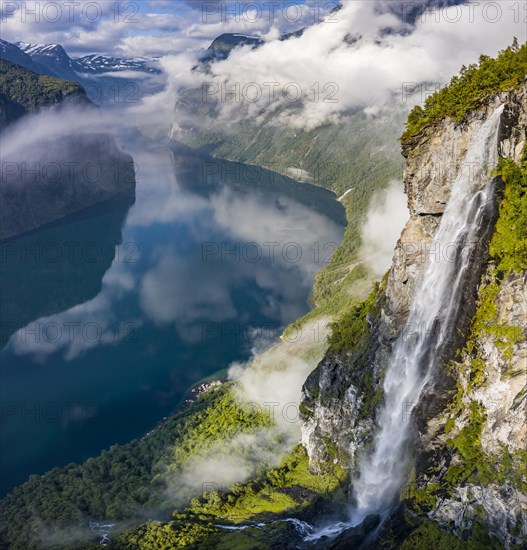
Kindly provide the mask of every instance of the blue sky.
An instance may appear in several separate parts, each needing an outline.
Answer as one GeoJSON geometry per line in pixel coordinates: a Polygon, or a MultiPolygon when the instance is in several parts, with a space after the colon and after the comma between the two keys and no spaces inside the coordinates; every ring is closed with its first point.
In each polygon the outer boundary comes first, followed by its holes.
{"type": "MultiPolygon", "coordinates": [[[[63,0],[30,2],[1,1],[2,13],[1,37],[9,41],[24,41],[38,44],[61,43],[71,56],[99,53],[129,57],[160,57],[159,64],[167,81],[167,88],[155,97],[148,97],[141,107],[145,113],[157,113],[160,124],[169,119],[179,89],[202,87],[202,79],[214,78],[216,84],[242,85],[256,83],[263,88],[268,82],[296,83],[307,95],[314,85],[339,90],[338,101],[306,101],[305,109],[285,114],[282,123],[312,128],[328,121],[335,121],[350,109],[361,108],[368,114],[380,113],[386,105],[409,106],[401,98],[401,91],[409,83],[419,91],[413,98],[417,103],[424,99],[428,90],[446,84],[461,66],[476,62],[481,53],[492,56],[511,44],[514,35],[522,42],[526,40],[525,13],[518,11],[519,3],[515,0],[479,0],[470,4],[440,8],[415,21],[405,21],[394,7],[402,5],[398,0],[346,0],[337,14],[324,18],[335,3],[322,0],[260,1],[260,10],[247,11],[247,6],[256,2],[241,0],[134,0],[105,1],[79,0],[72,18],[65,12],[53,21],[50,12],[39,20],[12,7],[23,4],[28,8],[72,4],[63,0]],[[227,59],[215,65],[213,76],[193,70],[199,57],[215,38],[226,31],[264,37],[265,44],[258,49],[240,48],[227,59]],[[302,37],[284,41],[278,40],[282,34],[308,27],[302,37]],[[83,10],[87,5],[100,10],[100,17],[94,12],[83,10]],[[316,5],[326,7],[325,13],[317,12],[316,5]],[[238,14],[224,8],[238,6],[238,14]],[[270,17],[269,6],[275,6],[274,17],[270,17]],[[431,88],[419,88],[422,83],[431,83],[431,88]]],[[[234,116],[230,105],[223,105],[222,117],[226,125],[234,116]]],[[[261,116],[257,104],[250,116],[261,116]]]]}
{"type": "Polygon", "coordinates": [[[33,43],[61,43],[71,55],[80,55],[88,53],[103,53],[134,56],[141,55],[161,55],[204,48],[217,36],[223,32],[237,32],[254,35],[287,32],[311,25],[321,19],[337,2],[333,0],[317,2],[313,0],[262,0],[257,2],[246,0],[118,0],[79,1],[71,2],[64,0],[17,1],[0,0],[2,21],[0,37],[11,42],[21,41],[33,43]]]}

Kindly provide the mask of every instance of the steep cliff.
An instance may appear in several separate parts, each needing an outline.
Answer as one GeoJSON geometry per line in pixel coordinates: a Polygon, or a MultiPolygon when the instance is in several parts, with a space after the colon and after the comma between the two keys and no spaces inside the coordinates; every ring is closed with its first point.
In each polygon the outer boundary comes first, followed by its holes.
{"type": "Polygon", "coordinates": [[[519,165],[526,162],[527,90],[525,86],[492,94],[479,109],[467,112],[461,121],[448,116],[423,126],[417,134],[403,141],[403,153],[407,161],[404,178],[411,216],[402,233],[387,278],[366,303],[358,306],[341,320],[331,350],[304,384],[301,412],[303,441],[313,470],[318,472],[329,459],[349,469],[351,480],[356,474],[360,457],[369,453],[377,427],[377,404],[382,401],[384,372],[397,338],[411,338],[423,331],[434,331],[437,327],[408,325],[409,308],[425,269],[432,263],[454,261],[453,250],[436,242],[436,235],[452,191],[452,182],[464,172],[475,173],[479,167],[467,161],[467,151],[484,124],[500,105],[504,105],[499,124],[497,152],[501,160],[491,184],[494,188],[493,198],[474,241],[465,243],[465,251],[471,258],[454,322],[448,327],[448,344],[442,347],[433,381],[426,386],[418,404],[408,404],[414,415],[401,409],[401,422],[413,422],[413,467],[402,493],[406,520],[414,526],[427,517],[461,538],[468,538],[481,523],[491,536],[507,546],[526,544],[527,536],[527,319],[525,238],[526,188],[525,163],[522,174],[519,165]]]}
{"type": "Polygon", "coordinates": [[[118,200],[130,204],[135,200],[135,171],[132,157],[119,148],[114,137],[103,132],[84,132],[77,123],[98,111],[98,107],[87,98],[85,90],[78,84],[38,74],[8,61],[0,60],[0,122],[2,126],[2,174],[0,180],[0,240],[10,239],[110,200],[118,200]],[[32,117],[43,110],[58,111],[56,119],[36,123],[32,117]],[[69,117],[61,132],[49,127],[59,123],[62,116],[69,117]],[[13,139],[20,127],[16,123],[24,124],[24,141],[13,139]]]}

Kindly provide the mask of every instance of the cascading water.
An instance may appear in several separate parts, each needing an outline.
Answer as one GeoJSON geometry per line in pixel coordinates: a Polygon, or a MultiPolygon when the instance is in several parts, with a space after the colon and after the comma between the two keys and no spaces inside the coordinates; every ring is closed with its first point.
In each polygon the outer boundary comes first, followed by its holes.
{"type": "MultiPolygon", "coordinates": [[[[503,106],[499,106],[473,137],[459,173],[452,186],[450,198],[435,237],[435,244],[441,253],[439,261],[428,261],[411,303],[407,326],[425,328],[419,333],[412,332],[412,339],[403,331],[396,341],[387,366],[384,382],[384,402],[379,414],[379,429],[372,454],[364,457],[360,464],[358,477],[353,484],[354,504],[352,508],[350,520],[333,523],[320,527],[292,518],[281,520],[292,523],[306,545],[298,548],[310,547],[324,536],[333,538],[343,531],[361,524],[368,514],[374,514],[386,517],[394,505],[407,469],[407,446],[410,436],[410,423],[404,421],[404,416],[408,417],[418,403],[424,388],[432,379],[434,371],[455,328],[463,291],[471,265],[471,258],[493,210],[495,189],[489,172],[497,164],[498,150],[498,130],[503,106]]],[[[246,529],[246,525],[234,529],[246,529]]]]}
{"type": "Polygon", "coordinates": [[[351,525],[358,525],[370,513],[387,514],[399,492],[407,467],[407,445],[410,433],[410,423],[404,421],[403,415],[410,415],[420,398],[423,389],[431,379],[438,359],[452,333],[458,312],[461,294],[469,265],[471,250],[470,243],[474,243],[486,213],[492,206],[494,190],[488,170],[497,163],[497,145],[500,116],[503,110],[502,105],[484,123],[471,142],[462,169],[453,184],[450,197],[435,238],[439,251],[454,250],[446,262],[442,254],[440,262],[429,261],[411,303],[407,326],[426,328],[410,339],[401,334],[396,342],[386,371],[384,383],[384,403],[379,415],[379,429],[372,454],[364,457],[360,465],[358,478],[353,485],[354,502],[351,525]]]}

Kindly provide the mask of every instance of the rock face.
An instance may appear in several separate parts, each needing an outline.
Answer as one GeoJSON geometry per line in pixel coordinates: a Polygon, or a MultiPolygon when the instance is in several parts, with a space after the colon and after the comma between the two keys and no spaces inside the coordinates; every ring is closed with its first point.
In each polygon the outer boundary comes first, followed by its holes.
{"type": "Polygon", "coordinates": [[[311,468],[318,472],[322,471],[327,461],[339,461],[342,467],[353,467],[356,459],[356,451],[362,447],[365,439],[372,433],[374,426],[372,418],[361,415],[365,400],[361,390],[364,381],[359,376],[361,357],[356,355],[328,354],[308,378],[303,388],[302,417],[302,443],[309,455],[311,468]]]}
{"type": "MultiPolygon", "coordinates": [[[[435,126],[428,127],[402,151],[408,162],[404,176],[410,216],[397,245],[385,288],[379,293],[378,306],[369,315],[369,329],[357,348],[338,353],[330,352],[304,384],[301,408],[303,443],[309,454],[311,469],[318,471],[329,457],[349,467],[352,478],[357,465],[357,456],[368,448],[375,430],[375,406],[365,411],[364,404],[378,402],[371,396],[382,394],[382,380],[387,358],[395,341],[405,331],[424,330],[428,327],[406,327],[410,303],[425,266],[432,261],[448,261],[448,250],[439,249],[434,239],[450,196],[452,183],[463,170],[472,170],[464,162],[471,139],[500,104],[504,104],[498,135],[498,153],[519,163],[526,140],[527,114],[527,87],[520,90],[497,94],[484,109],[471,113],[465,123],[457,124],[448,119],[435,126]]],[[[447,366],[463,346],[477,307],[478,286],[482,277],[489,277],[491,268],[488,264],[488,244],[492,235],[497,213],[495,208],[484,223],[471,254],[470,273],[462,293],[462,302],[452,335],[440,361],[443,366],[415,409],[415,473],[417,486],[423,490],[432,483],[441,483],[452,457],[447,448],[444,430],[446,419],[445,407],[451,402],[455,387],[467,388],[461,399],[465,410],[455,421],[454,428],[448,437],[453,437],[468,424],[469,404],[475,401],[481,405],[486,419],[481,435],[481,450],[490,456],[501,456],[505,448],[511,456],[527,449],[527,273],[511,276],[502,282],[496,301],[499,305],[499,323],[522,328],[523,334],[508,353],[504,354],[499,342],[491,336],[477,343],[484,352],[486,383],[468,390],[472,359],[467,356],[452,377],[447,366]],[[429,467],[439,464],[445,466],[434,477],[429,474],[429,467]]],[[[466,483],[457,487],[444,501],[440,500],[428,516],[461,536],[482,514],[492,534],[509,544],[517,543],[527,536],[527,495],[506,482],[501,485],[475,486],[466,483]]],[[[502,182],[495,177],[495,207],[499,202],[502,182]]]]}
{"type": "Polygon", "coordinates": [[[131,156],[119,150],[112,136],[101,134],[83,134],[63,137],[52,142],[42,143],[38,151],[28,152],[24,159],[3,159],[2,184],[0,188],[0,240],[12,238],[79,212],[92,206],[112,200],[122,200],[132,204],[135,196],[135,174],[133,160],[131,156]]]}
{"type": "MultiPolygon", "coordinates": [[[[479,446],[494,470],[499,470],[510,457],[516,457],[516,461],[525,463],[527,444],[527,298],[526,294],[527,272],[507,276],[502,282],[495,301],[498,305],[497,325],[520,328],[522,333],[516,342],[505,351],[498,338],[493,335],[480,334],[476,342],[484,358],[484,384],[471,385],[472,371],[471,356],[466,354],[456,368],[458,386],[462,388],[460,408],[461,412],[453,417],[453,426],[448,438],[458,436],[470,423],[469,412],[471,402],[481,405],[485,419],[481,431],[479,446]]],[[[502,480],[492,480],[484,485],[469,483],[454,488],[451,494],[439,499],[436,507],[429,512],[429,517],[460,535],[472,526],[475,520],[483,515],[491,533],[503,541],[509,546],[526,544],[527,536],[527,498],[525,472],[517,480],[508,475],[502,480]]],[[[430,420],[422,438],[424,456],[437,457],[437,449],[444,449],[446,438],[444,434],[446,413],[430,420]]],[[[461,462],[457,456],[450,457],[442,453],[447,460],[430,476],[431,460],[425,459],[417,471],[416,485],[425,489],[434,483],[441,483],[448,470],[447,466],[456,466],[461,462]]],[[[490,268],[482,279],[489,280],[490,268]]]]}

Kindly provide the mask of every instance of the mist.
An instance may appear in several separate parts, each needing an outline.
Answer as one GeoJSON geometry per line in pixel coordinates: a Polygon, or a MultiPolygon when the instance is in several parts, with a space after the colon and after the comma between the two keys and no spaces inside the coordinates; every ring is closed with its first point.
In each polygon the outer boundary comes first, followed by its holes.
{"type": "Polygon", "coordinates": [[[253,348],[253,358],[245,363],[233,363],[229,368],[228,379],[235,384],[231,390],[242,408],[270,415],[272,425],[267,428],[260,428],[248,433],[238,433],[233,437],[215,442],[208,448],[195,450],[180,470],[171,471],[164,466],[160,475],[166,485],[165,498],[177,505],[185,505],[191,498],[212,490],[225,491],[235,484],[247,481],[259,470],[277,465],[284,456],[296,445],[300,443],[300,428],[299,409],[302,385],[309,374],[323,357],[327,348],[328,318],[319,318],[298,329],[288,332],[278,344],[272,345],[272,339],[264,330],[255,341],[253,348]]]}
{"type": "Polygon", "coordinates": [[[392,181],[387,188],[377,193],[372,197],[369,210],[361,232],[362,242],[360,257],[365,261],[376,277],[382,277],[391,265],[395,246],[400,236],[402,230],[410,215],[407,205],[407,198],[403,189],[402,181],[392,181]]]}

